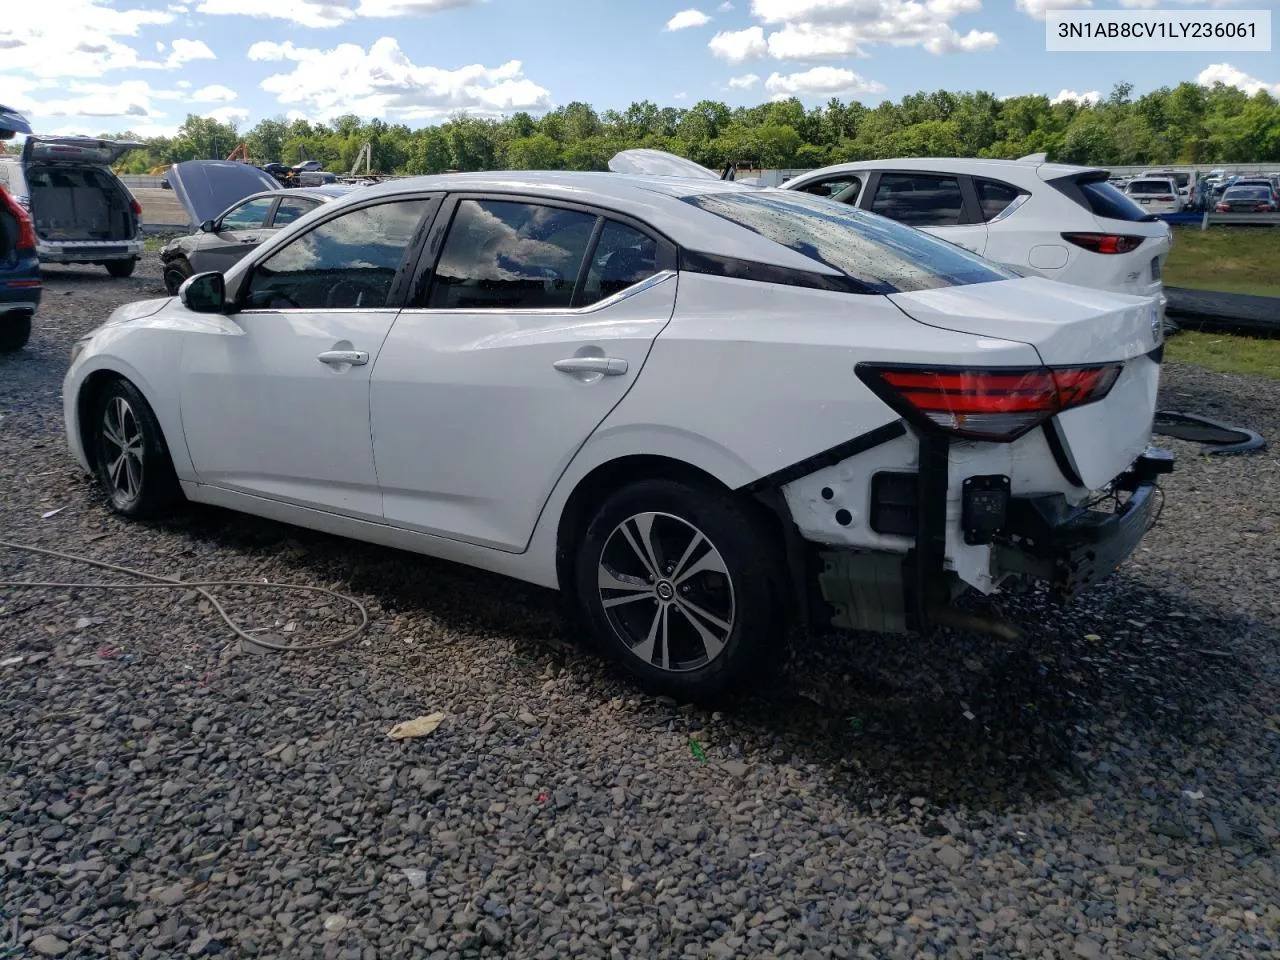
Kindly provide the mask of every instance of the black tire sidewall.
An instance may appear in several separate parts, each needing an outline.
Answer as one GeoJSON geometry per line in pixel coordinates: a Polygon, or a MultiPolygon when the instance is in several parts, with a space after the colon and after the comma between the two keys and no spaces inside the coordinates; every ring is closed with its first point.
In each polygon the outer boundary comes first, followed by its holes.
{"type": "Polygon", "coordinates": [[[118,379],[105,386],[99,394],[93,408],[92,433],[92,465],[113,510],[125,516],[137,518],[157,515],[171,507],[176,496],[177,482],[162,432],[151,408],[137,388],[127,381],[118,379]],[[143,438],[143,471],[141,491],[131,503],[117,501],[107,468],[107,442],[103,435],[103,420],[108,404],[118,396],[127,401],[141,430],[143,438]]]}
{"type": "Polygon", "coordinates": [[[639,481],[608,498],[595,514],[579,544],[575,560],[575,581],[578,604],[590,630],[604,651],[647,689],[685,699],[708,699],[725,693],[757,674],[767,649],[784,641],[779,624],[773,545],[754,518],[727,494],[670,480],[639,481]],[[718,549],[729,571],[735,599],[735,624],[724,649],[716,659],[696,670],[677,673],[646,664],[633,654],[616,632],[601,603],[597,586],[598,566],[604,548],[613,530],[628,517],[651,511],[667,513],[691,523],[718,549]]]}
{"type": "Polygon", "coordinates": [[[28,313],[19,313],[0,316],[0,352],[8,353],[20,350],[28,343],[32,329],[32,315],[28,313]]]}
{"type": "Polygon", "coordinates": [[[178,257],[164,265],[162,274],[166,289],[171,295],[177,295],[178,289],[185,280],[191,277],[194,273],[193,269],[185,257],[178,257]],[[170,289],[169,278],[171,274],[182,278],[170,289]]]}
{"type": "Polygon", "coordinates": [[[136,267],[137,262],[134,258],[127,260],[122,260],[110,261],[106,264],[106,268],[111,276],[117,278],[124,278],[132,275],[136,267]]]}

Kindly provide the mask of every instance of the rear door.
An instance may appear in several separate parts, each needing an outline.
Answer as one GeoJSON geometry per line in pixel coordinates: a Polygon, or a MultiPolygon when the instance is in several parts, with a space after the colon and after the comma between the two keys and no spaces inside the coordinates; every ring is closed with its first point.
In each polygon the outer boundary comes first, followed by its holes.
{"type": "Polygon", "coordinates": [[[924,231],[978,254],[983,254],[987,243],[987,229],[968,178],[958,175],[938,172],[885,170],[873,172],[862,195],[861,207],[924,231]]]}
{"type": "Polygon", "coordinates": [[[370,404],[376,466],[388,523],[517,553],[525,548],[547,497],[576,452],[636,381],[654,339],[673,315],[676,288],[675,247],[640,224],[611,213],[532,197],[458,195],[445,206],[427,249],[439,252],[437,262],[422,264],[424,293],[400,312],[373,371],[370,404]]]}
{"type": "Polygon", "coordinates": [[[270,234],[266,225],[278,198],[268,196],[249,199],[230,208],[215,223],[214,230],[200,234],[190,258],[194,272],[213,271],[225,272],[234,264],[259,246],[270,234]]]}

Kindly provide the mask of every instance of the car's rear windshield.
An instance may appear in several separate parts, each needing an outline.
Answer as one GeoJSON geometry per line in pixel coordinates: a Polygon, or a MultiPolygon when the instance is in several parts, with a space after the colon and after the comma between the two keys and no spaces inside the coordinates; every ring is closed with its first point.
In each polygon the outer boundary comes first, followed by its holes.
{"type": "Polygon", "coordinates": [[[1223,199],[1268,199],[1270,196],[1270,189],[1260,186],[1238,186],[1228,189],[1223,199]]]}
{"type": "Polygon", "coordinates": [[[1175,191],[1172,182],[1165,180],[1136,180],[1129,183],[1128,190],[1131,194],[1171,194],[1175,191]]]}
{"type": "Polygon", "coordinates": [[[1106,172],[1070,175],[1048,180],[1049,184],[1080,206],[1088,210],[1097,217],[1130,222],[1157,220],[1155,216],[1144,209],[1121,190],[1106,180],[1106,172]]]}
{"type": "Polygon", "coordinates": [[[1017,275],[962,248],[892,220],[827,199],[795,191],[762,191],[735,193],[717,193],[683,198],[689,203],[841,272],[872,294],[886,294],[1011,279],[1017,275]]]}

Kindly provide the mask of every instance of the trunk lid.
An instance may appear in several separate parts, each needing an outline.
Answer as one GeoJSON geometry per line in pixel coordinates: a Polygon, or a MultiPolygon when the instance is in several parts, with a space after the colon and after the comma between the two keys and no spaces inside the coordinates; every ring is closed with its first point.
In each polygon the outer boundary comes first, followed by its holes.
{"type": "Polygon", "coordinates": [[[688,159],[663,151],[643,148],[620,151],[608,163],[609,169],[614,172],[655,176],[689,177],[718,180],[722,178],[712,171],[688,159]]]}
{"type": "Polygon", "coordinates": [[[31,128],[26,118],[12,108],[0,104],[0,139],[10,139],[17,134],[31,134],[31,128]]]}
{"type": "Polygon", "coordinates": [[[143,148],[145,144],[132,141],[118,141],[95,138],[70,136],[58,137],[28,136],[23,148],[23,165],[33,162],[47,163],[64,162],[99,165],[110,167],[131,150],[143,148]]]}
{"type": "Polygon", "coordinates": [[[264,170],[250,164],[224,160],[191,160],[176,164],[167,172],[167,182],[195,225],[214,219],[231,205],[253,194],[282,188],[279,182],[264,170]]]}
{"type": "Polygon", "coordinates": [[[1160,366],[1152,354],[1164,341],[1159,306],[1154,300],[1069,285],[1036,277],[893,294],[888,297],[908,316],[925,325],[1007,341],[1020,341],[1034,347],[1044,364],[1053,368],[1124,361],[1124,368],[1109,394],[1103,400],[1062,413],[1055,419],[1068,456],[1085,487],[1099,489],[1124,470],[1149,444],[1160,366]]]}

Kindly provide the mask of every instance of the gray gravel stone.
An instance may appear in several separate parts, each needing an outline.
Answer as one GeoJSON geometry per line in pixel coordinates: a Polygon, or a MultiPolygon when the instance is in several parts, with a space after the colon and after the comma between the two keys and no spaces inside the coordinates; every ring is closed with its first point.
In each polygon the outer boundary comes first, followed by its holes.
{"type": "Polygon", "coordinates": [[[51,934],[47,934],[35,938],[30,945],[31,949],[40,956],[51,957],[61,956],[67,953],[70,947],[69,943],[51,934]]]}

